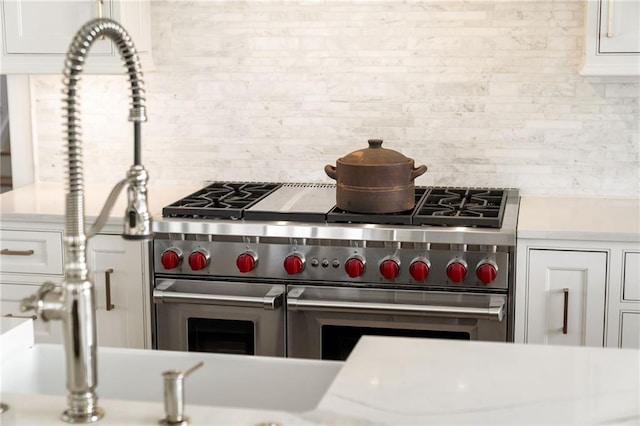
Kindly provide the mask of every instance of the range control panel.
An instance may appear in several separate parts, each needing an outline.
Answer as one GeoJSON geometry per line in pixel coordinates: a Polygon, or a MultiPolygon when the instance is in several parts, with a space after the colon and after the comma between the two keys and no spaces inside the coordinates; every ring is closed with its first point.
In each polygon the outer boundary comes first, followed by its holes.
{"type": "Polygon", "coordinates": [[[499,251],[437,250],[419,249],[355,247],[311,245],[222,242],[177,240],[154,240],[154,270],[156,274],[188,275],[218,277],[237,277],[249,279],[275,279],[301,283],[318,281],[378,285],[436,286],[443,287],[508,289],[509,252],[499,251]]]}

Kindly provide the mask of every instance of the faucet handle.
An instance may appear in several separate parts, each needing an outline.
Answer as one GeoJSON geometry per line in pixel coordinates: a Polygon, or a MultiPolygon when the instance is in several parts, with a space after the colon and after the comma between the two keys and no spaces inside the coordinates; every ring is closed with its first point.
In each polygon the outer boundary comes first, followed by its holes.
{"type": "Polygon", "coordinates": [[[203,365],[202,361],[192,367],[184,371],[180,370],[169,370],[162,373],[164,380],[164,400],[166,417],[158,422],[163,425],[187,425],[189,421],[188,417],[184,415],[184,378],[192,373],[203,365]]]}
{"type": "Polygon", "coordinates": [[[40,286],[36,293],[26,297],[21,300],[20,305],[20,311],[23,312],[34,310],[39,317],[44,308],[45,300],[45,296],[56,288],[56,286],[53,282],[47,281],[40,286]]]}

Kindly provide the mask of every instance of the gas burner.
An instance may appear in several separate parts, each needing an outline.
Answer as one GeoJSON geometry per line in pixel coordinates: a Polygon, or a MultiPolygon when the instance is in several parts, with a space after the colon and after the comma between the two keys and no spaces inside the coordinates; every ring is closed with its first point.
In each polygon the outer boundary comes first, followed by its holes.
{"type": "Polygon", "coordinates": [[[276,183],[230,182],[215,182],[202,189],[170,205],[163,208],[163,217],[195,218],[221,218],[238,219],[242,218],[245,209],[255,204],[282,185],[276,183]]]}
{"type": "Polygon", "coordinates": [[[503,214],[507,193],[504,189],[445,188],[435,187],[430,189],[420,205],[416,208],[416,212],[413,217],[413,223],[419,225],[466,226],[501,228],[503,214]]]}
{"type": "MultiPolygon", "coordinates": [[[[412,215],[415,209],[411,209],[403,212],[393,213],[369,214],[365,214],[349,212],[341,209],[336,206],[327,214],[327,222],[332,223],[364,223],[379,224],[402,225],[412,225],[412,215]]],[[[428,190],[428,187],[415,187],[415,205],[418,206],[422,198],[428,190]]]]}

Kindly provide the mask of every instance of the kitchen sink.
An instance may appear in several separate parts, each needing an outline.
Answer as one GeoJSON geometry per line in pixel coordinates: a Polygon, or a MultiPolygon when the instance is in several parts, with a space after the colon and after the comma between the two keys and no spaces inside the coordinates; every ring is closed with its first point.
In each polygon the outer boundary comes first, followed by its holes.
{"type": "MultiPolygon", "coordinates": [[[[97,393],[99,398],[140,401],[163,402],[163,383],[162,372],[173,369],[186,370],[203,360],[203,366],[185,378],[185,400],[187,404],[301,412],[314,409],[321,399],[342,367],[342,362],[236,355],[112,348],[98,348],[98,382],[97,393]]],[[[65,378],[64,349],[62,345],[37,344],[3,360],[2,365],[0,388],[3,393],[59,395],[66,395],[65,378]]]]}

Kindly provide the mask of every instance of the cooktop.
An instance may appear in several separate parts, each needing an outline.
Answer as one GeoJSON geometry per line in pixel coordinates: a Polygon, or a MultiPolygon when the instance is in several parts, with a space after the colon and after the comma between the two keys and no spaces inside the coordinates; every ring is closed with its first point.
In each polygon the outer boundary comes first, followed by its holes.
{"type": "Polygon", "coordinates": [[[415,191],[416,203],[413,209],[403,212],[387,214],[366,214],[344,211],[336,207],[335,198],[335,184],[297,183],[247,182],[212,182],[205,187],[163,208],[163,216],[172,218],[248,220],[342,223],[368,223],[375,224],[465,226],[497,228],[501,227],[507,196],[518,196],[517,189],[495,188],[473,188],[416,186],[415,191]]]}

